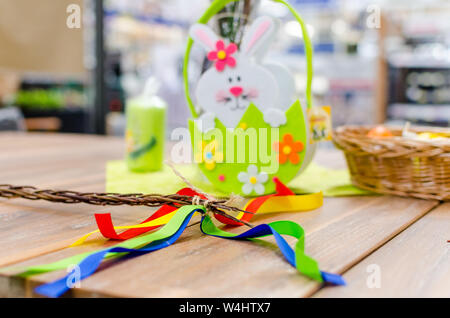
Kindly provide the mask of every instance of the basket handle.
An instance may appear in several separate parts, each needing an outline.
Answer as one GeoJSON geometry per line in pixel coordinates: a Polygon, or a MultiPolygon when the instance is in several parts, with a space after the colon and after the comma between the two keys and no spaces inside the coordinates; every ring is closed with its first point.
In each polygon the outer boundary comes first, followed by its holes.
{"type": "MultiPolygon", "coordinates": [[[[287,7],[300,25],[302,30],[302,34],[304,42],[307,67],[307,80],[306,91],[307,109],[312,106],[311,99],[312,101],[312,88],[313,68],[312,64],[313,54],[313,50],[310,38],[307,31],[306,25],[298,12],[285,0],[271,0],[274,2],[282,4],[287,7]]],[[[190,56],[194,40],[189,36],[185,54],[183,68],[183,77],[185,94],[188,105],[193,118],[198,118],[198,114],[195,109],[189,90],[188,71],[190,56]]],[[[240,0],[215,0],[205,12],[202,17],[198,21],[198,23],[203,24],[208,23],[210,19],[227,5],[232,2],[242,1],[240,0]]]]}

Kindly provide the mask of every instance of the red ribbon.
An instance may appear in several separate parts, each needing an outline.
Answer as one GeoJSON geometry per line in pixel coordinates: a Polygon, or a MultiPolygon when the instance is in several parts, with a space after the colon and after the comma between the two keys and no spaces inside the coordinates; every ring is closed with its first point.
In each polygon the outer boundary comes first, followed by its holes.
{"type": "MultiPolygon", "coordinates": [[[[131,229],[125,231],[119,234],[115,231],[110,212],[105,214],[95,214],[95,218],[100,232],[106,238],[116,240],[125,240],[130,239],[155,229],[160,226],[147,227],[143,228],[131,229]]],[[[152,215],[141,223],[145,223],[161,217],[174,211],[178,209],[177,207],[165,205],[159,209],[152,215]]],[[[203,200],[205,197],[189,188],[184,188],[176,193],[180,195],[193,196],[200,196],[203,200]]]]}

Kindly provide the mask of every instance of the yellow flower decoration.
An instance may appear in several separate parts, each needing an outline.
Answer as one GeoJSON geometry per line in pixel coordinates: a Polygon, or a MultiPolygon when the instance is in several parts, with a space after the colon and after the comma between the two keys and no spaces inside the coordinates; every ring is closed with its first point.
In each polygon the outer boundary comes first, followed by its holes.
{"type": "Polygon", "coordinates": [[[197,147],[199,151],[195,155],[195,159],[197,163],[204,163],[207,170],[213,170],[217,163],[223,162],[223,153],[219,151],[218,152],[219,146],[218,142],[214,140],[213,142],[207,143],[204,141],[199,142],[197,147]]]}
{"type": "Polygon", "coordinates": [[[239,124],[239,128],[243,129],[241,130],[246,130],[248,128],[248,124],[244,122],[243,122],[239,124]]]}

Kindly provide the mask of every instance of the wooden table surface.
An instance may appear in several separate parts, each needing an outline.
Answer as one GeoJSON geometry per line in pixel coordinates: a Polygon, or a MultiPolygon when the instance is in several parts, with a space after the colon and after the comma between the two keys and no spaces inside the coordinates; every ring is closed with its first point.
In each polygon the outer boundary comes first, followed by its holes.
{"type": "MultiPolygon", "coordinates": [[[[81,288],[72,289],[66,296],[79,297],[433,297],[450,297],[450,219],[450,204],[389,196],[326,198],[322,208],[309,212],[257,216],[252,223],[256,224],[288,219],[300,223],[306,231],[306,252],[319,261],[322,270],[342,274],[348,283],[346,287],[325,287],[297,273],[281,256],[273,242],[269,240],[267,244],[256,244],[248,242],[232,242],[202,235],[197,226],[189,227],[177,242],[169,248],[106,266],[89,278],[81,282],[81,288]]],[[[98,207],[81,204],[68,205],[37,201],[0,199],[0,267],[11,265],[36,265],[49,263],[78,253],[110,246],[111,242],[100,239],[76,248],[64,248],[76,238],[96,228],[94,213],[111,212],[117,225],[134,224],[148,217],[152,210],[139,207],[98,207]]],[[[105,162],[122,158],[124,146],[122,139],[95,136],[0,133],[0,183],[85,191],[105,191],[105,162]]],[[[2,274],[0,278],[0,297],[37,297],[32,288],[42,283],[51,281],[64,275],[67,271],[59,271],[23,279],[2,274]]],[[[317,161],[336,167],[344,165],[343,156],[337,151],[318,152],[317,161]]],[[[240,232],[243,228],[230,230],[240,232]]]]}

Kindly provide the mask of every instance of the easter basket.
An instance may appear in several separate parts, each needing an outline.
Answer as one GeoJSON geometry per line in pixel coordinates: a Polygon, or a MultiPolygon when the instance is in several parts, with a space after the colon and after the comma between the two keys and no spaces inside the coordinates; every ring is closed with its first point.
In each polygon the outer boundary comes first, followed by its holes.
{"type": "Polygon", "coordinates": [[[201,171],[216,188],[223,192],[249,196],[273,193],[276,185],[270,181],[275,177],[286,184],[305,169],[312,160],[316,147],[315,143],[310,142],[312,137],[308,117],[308,111],[311,107],[312,59],[313,51],[305,24],[293,7],[283,0],[272,0],[287,7],[301,27],[305,48],[307,68],[306,107],[302,107],[295,95],[295,83],[288,70],[278,64],[266,62],[262,57],[276,34],[277,26],[276,21],[269,17],[260,17],[254,20],[245,32],[240,46],[219,37],[206,24],[227,5],[241,0],[215,0],[196,24],[191,27],[185,56],[183,73],[186,99],[192,115],[189,126],[195,162],[199,165],[201,171]],[[196,86],[196,106],[191,97],[188,73],[191,53],[194,42],[202,47],[213,64],[201,77],[196,86]],[[198,109],[204,110],[200,115],[198,109]]]}
{"type": "MultiPolygon", "coordinates": [[[[445,201],[450,201],[450,142],[438,142],[409,139],[402,136],[403,128],[388,128],[394,136],[389,138],[374,138],[367,136],[373,127],[363,126],[344,126],[336,129],[333,134],[333,140],[336,146],[344,151],[353,184],[361,188],[382,194],[388,194],[425,199],[433,199],[445,201]]],[[[414,133],[433,132],[450,136],[450,130],[434,129],[427,127],[410,129],[414,133]]]]}

